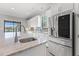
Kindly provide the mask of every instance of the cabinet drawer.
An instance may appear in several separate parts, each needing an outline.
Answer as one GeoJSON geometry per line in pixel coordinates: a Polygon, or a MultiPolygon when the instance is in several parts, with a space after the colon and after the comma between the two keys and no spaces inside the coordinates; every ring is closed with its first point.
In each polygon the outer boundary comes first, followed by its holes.
{"type": "Polygon", "coordinates": [[[71,56],[72,54],[72,48],[71,47],[67,47],[54,42],[49,41],[48,44],[48,51],[57,56],[71,56]]]}

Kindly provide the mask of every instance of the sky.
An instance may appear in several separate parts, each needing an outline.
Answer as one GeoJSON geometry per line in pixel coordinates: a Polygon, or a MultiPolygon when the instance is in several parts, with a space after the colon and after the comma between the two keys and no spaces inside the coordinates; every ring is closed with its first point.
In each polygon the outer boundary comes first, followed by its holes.
{"type": "Polygon", "coordinates": [[[12,27],[16,25],[16,23],[12,22],[5,22],[5,27],[12,27]]]}

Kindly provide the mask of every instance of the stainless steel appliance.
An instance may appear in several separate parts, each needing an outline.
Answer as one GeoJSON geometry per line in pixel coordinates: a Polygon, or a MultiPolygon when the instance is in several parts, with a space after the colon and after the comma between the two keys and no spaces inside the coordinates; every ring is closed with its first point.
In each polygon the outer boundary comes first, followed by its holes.
{"type": "MultiPolygon", "coordinates": [[[[50,32],[53,32],[53,35],[51,35],[51,37],[56,39],[51,40],[52,41],[52,44],[50,45],[50,44],[48,44],[48,50],[50,50],[51,53],[55,55],[65,55],[66,57],[67,55],[75,55],[75,48],[74,47],[75,47],[75,40],[74,40],[75,39],[75,33],[74,32],[75,32],[75,28],[74,27],[75,27],[75,22],[74,19],[76,19],[74,18],[74,14],[72,10],[69,10],[61,13],[59,13],[53,16],[53,19],[52,20],[54,21],[52,22],[53,23],[50,29],[52,28],[54,28],[54,30],[52,29],[53,31],[50,32]],[[58,42],[58,41],[61,41],[61,42],[58,42]],[[62,51],[60,51],[61,49],[62,51]],[[54,46],[56,46],[54,47],[54,46]],[[68,52],[70,52],[68,53],[68,52]],[[64,42],[64,43],[63,42],[64,42]],[[63,43],[63,44],[62,43],[63,43]],[[69,45],[70,44],[70,45],[69,45]],[[52,46],[51,46],[52,45],[52,46]]],[[[50,40],[49,40],[50,41],[50,40]]],[[[49,42],[50,43],[50,42],[49,42]]]]}

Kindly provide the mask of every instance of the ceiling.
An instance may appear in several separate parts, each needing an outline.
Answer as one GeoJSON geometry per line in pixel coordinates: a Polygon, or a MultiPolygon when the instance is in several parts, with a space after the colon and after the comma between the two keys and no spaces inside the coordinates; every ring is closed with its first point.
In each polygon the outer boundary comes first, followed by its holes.
{"type": "Polygon", "coordinates": [[[15,16],[13,17],[18,17],[26,19],[28,19],[43,12],[47,10],[51,5],[56,5],[52,3],[0,3],[0,14],[4,15],[15,16]]]}

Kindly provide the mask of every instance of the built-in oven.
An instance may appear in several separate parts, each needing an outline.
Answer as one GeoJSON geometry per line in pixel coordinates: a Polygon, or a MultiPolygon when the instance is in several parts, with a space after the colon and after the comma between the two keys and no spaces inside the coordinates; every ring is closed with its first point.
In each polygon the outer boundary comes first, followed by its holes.
{"type": "Polygon", "coordinates": [[[71,11],[64,11],[66,12],[59,13],[55,15],[54,14],[52,21],[53,19],[52,25],[50,29],[51,29],[51,34],[52,36],[62,38],[69,39],[69,40],[73,38],[73,32],[74,28],[73,30],[74,25],[73,21],[74,21],[73,15],[75,14],[71,11]]]}
{"type": "MultiPolygon", "coordinates": [[[[63,39],[62,41],[64,41],[65,43],[69,43],[64,40],[68,40],[71,41],[72,45],[72,55],[76,54],[75,53],[75,39],[74,41],[75,37],[75,22],[74,18],[75,20],[74,16],[74,12],[71,10],[69,10],[61,13],[59,13],[53,16],[52,21],[53,19],[52,25],[50,29],[52,29],[51,32],[51,36],[54,36],[52,37],[63,39]]],[[[60,42],[60,44],[61,44],[61,43],[60,42]]],[[[50,46],[50,45],[49,44],[49,46],[50,46]]]]}

